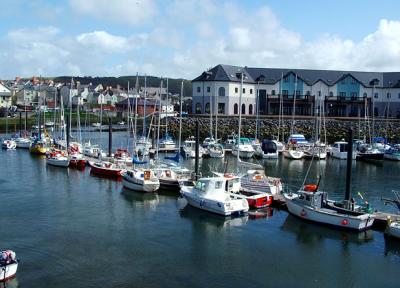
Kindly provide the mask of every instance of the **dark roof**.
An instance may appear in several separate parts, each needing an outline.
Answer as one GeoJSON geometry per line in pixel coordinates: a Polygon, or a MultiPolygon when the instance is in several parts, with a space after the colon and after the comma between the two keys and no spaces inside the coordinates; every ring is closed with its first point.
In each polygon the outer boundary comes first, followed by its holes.
{"type": "Polygon", "coordinates": [[[312,85],[319,81],[323,81],[327,85],[331,86],[335,84],[343,78],[349,75],[359,81],[364,87],[371,87],[374,85],[381,87],[390,87],[400,88],[400,72],[372,72],[350,71],[321,70],[301,69],[268,68],[243,67],[219,64],[213,68],[203,73],[192,81],[221,81],[238,82],[241,80],[236,77],[236,73],[242,71],[246,74],[247,78],[244,82],[253,83],[257,83],[257,79],[261,76],[264,76],[264,83],[269,84],[275,84],[281,79],[282,75],[285,76],[291,73],[294,73],[308,85],[312,85]]]}

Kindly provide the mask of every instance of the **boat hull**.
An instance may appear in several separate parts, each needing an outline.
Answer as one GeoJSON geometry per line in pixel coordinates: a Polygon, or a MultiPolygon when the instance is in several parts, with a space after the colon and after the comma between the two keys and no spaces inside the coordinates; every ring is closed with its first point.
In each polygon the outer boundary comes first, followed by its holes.
{"type": "Polygon", "coordinates": [[[304,157],[304,153],[303,151],[295,150],[284,150],[283,153],[284,157],[290,159],[295,160],[299,160],[303,158],[304,157]]]}
{"type": "Polygon", "coordinates": [[[357,153],[356,160],[368,162],[378,164],[382,164],[383,162],[384,157],[384,153],[357,153]]]}
{"type": "Polygon", "coordinates": [[[124,187],[130,190],[138,191],[143,192],[153,192],[157,191],[160,187],[160,183],[143,183],[143,181],[140,181],[136,182],[131,180],[124,177],[122,179],[122,183],[124,187]]]}
{"type": "Polygon", "coordinates": [[[122,173],[122,169],[106,168],[101,167],[97,166],[94,164],[89,162],[90,168],[91,166],[91,170],[90,172],[95,175],[103,177],[117,178],[121,177],[122,173]]]}
{"type": "Polygon", "coordinates": [[[254,151],[250,151],[240,150],[238,151],[237,149],[233,149],[232,152],[233,156],[234,154],[236,157],[239,152],[239,157],[244,159],[248,159],[253,157],[254,153],[254,151]]]}
{"type": "Polygon", "coordinates": [[[70,162],[68,158],[63,159],[59,159],[47,158],[46,161],[47,164],[53,166],[59,167],[63,167],[65,168],[69,166],[70,162]]]}
{"type": "Polygon", "coordinates": [[[300,205],[290,197],[286,193],[284,195],[289,213],[302,219],[322,224],[333,226],[344,229],[358,230],[359,231],[369,229],[372,225],[374,221],[374,217],[372,215],[350,216],[352,215],[340,214],[331,212],[326,209],[319,209],[315,208],[305,205],[300,205]]]}
{"type": "Polygon", "coordinates": [[[386,227],[385,234],[388,236],[400,239],[400,223],[396,222],[392,222],[386,227]]]}
{"type": "Polygon", "coordinates": [[[224,216],[241,215],[249,211],[248,205],[246,199],[235,200],[235,202],[229,202],[234,205],[231,205],[228,207],[222,203],[215,200],[209,199],[202,199],[191,194],[193,193],[182,192],[183,197],[185,198],[190,205],[196,208],[224,216]],[[243,200],[244,200],[247,205],[243,205],[243,200]]]}
{"type": "Polygon", "coordinates": [[[18,262],[14,262],[5,266],[1,266],[0,269],[0,282],[4,282],[16,276],[18,266],[18,262]]]}

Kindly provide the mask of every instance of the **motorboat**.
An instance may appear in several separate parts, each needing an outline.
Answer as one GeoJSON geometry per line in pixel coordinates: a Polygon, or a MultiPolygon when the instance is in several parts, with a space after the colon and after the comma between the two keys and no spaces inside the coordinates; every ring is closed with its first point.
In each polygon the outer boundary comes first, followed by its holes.
{"type": "Polygon", "coordinates": [[[160,185],[160,189],[166,191],[170,191],[179,192],[180,188],[180,182],[188,180],[191,178],[190,172],[187,168],[183,168],[167,165],[161,165],[154,168],[154,172],[155,176],[159,179],[160,185]]]}
{"type": "Polygon", "coordinates": [[[49,150],[49,146],[48,142],[44,139],[35,139],[31,144],[30,148],[29,149],[30,153],[38,155],[45,155],[49,150]]]}
{"type": "Polygon", "coordinates": [[[396,238],[400,239],[400,221],[399,223],[398,219],[393,219],[389,216],[387,220],[387,225],[385,231],[385,235],[396,238]]]}
{"type": "Polygon", "coordinates": [[[101,127],[101,123],[97,122],[93,123],[92,122],[92,127],[96,127],[97,128],[101,127]]]}
{"type": "Polygon", "coordinates": [[[274,142],[277,148],[278,153],[282,153],[285,147],[285,145],[281,142],[277,140],[272,140],[273,144],[274,142]]]}
{"type": "Polygon", "coordinates": [[[215,175],[226,178],[228,181],[224,190],[228,193],[232,193],[240,195],[246,198],[250,209],[257,209],[266,207],[270,205],[273,201],[273,197],[271,193],[264,191],[244,189],[241,184],[241,178],[234,174],[224,173],[226,174],[218,173],[214,172],[215,175]]]}
{"type": "Polygon", "coordinates": [[[225,155],[225,151],[222,145],[217,143],[215,144],[210,144],[207,149],[207,153],[209,157],[214,158],[223,158],[225,155]]]}
{"type": "Polygon", "coordinates": [[[240,177],[241,188],[251,191],[266,192],[275,195],[280,194],[283,190],[283,186],[280,178],[273,177],[265,175],[265,172],[262,170],[248,170],[246,174],[240,177]]]}
{"type": "Polygon", "coordinates": [[[52,149],[46,153],[46,162],[47,164],[52,166],[63,167],[65,168],[69,166],[70,161],[66,152],[60,150],[54,149],[52,149]]]}
{"type": "Polygon", "coordinates": [[[164,137],[159,140],[159,148],[164,149],[175,149],[176,147],[176,145],[173,139],[170,135],[166,134],[164,137]]]}
{"type": "MultiPolygon", "coordinates": [[[[331,157],[336,158],[342,160],[347,159],[348,142],[342,141],[338,141],[334,143],[334,144],[331,148],[330,153],[331,157]]],[[[354,152],[353,159],[355,158],[355,154],[354,152]]]]}
{"type": "Polygon", "coordinates": [[[390,148],[386,149],[384,152],[384,159],[392,160],[396,161],[400,161],[400,144],[395,144],[397,145],[390,146],[390,148]]]}
{"type": "Polygon", "coordinates": [[[19,137],[14,140],[16,144],[16,147],[19,148],[25,149],[29,149],[32,142],[30,138],[23,137],[19,137]]]}
{"type": "Polygon", "coordinates": [[[85,158],[84,159],[84,155],[78,152],[74,152],[76,153],[70,153],[70,158],[69,156],[70,161],[69,166],[73,168],[80,169],[84,169],[86,166],[86,162],[87,162],[85,158]]]}
{"type": "Polygon", "coordinates": [[[0,252],[0,282],[4,282],[16,276],[19,261],[16,257],[16,253],[14,251],[10,250],[5,250],[0,252]]]}
{"type": "MultiPolygon", "coordinates": [[[[194,136],[190,137],[183,142],[183,146],[181,148],[181,154],[184,158],[188,159],[189,158],[194,158],[196,157],[195,153],[196,143],[194,136]]],[[[205,152],[203,147],[199,145],[199,158],[201,158],[205,152]]]]}
{"type": "Polygon", "coordinates": [[[49,121],[45,123],[45,127],[53,127],[54,126],[54,122],[50,121],[49,121]]]}
{"type": "Polygon", "coordinates": [[[120,164],[131,165],[133,160],[133,159],[130,154],[126,148],[118,148],[114,154],[114,158],[117,163],[120,164]]]}
{"type": "Polygon", "coordinates": [[[336,209],[327,204],[328,196],[326,192],[320,191],[318,189],[318,185],[312,184],[307,184],[295,193],[293,192],[283,193],[289,212],[294,215],[303,219],[319,223],[333,226],[345,229],[351,229],[360,231],[371,228],[375,218],[373,214],[353,211],[350,209],[336,209]]]}
{"type": "Polygon", "coordinates": [[[99,146],[100,145],[93,145],[88,142],[89,143],[85,143],[83,147],[83,154],[86,156],[96,158],[106,157],[106,153],[101,150],[99,146]]]}
{"type": "Polygon", "coordinates": [[[326,143],[317,142],[312,145],[307,147],[304,151],[304,157],[308,159],[322,159],[320,160],[326,159],[327,155],[327,148],[325,144],[326,143]]]}
{"type": "Polygon", "coordinates": [[[89,161],[89,165],[91,168],[91,172],[92,174],[104,177],[108,177],[117,178],[121,177],[124,171],[125,170],[116,165],[116,164],[104,161],[99,162],[95,162],[89,161]]]}
{"type": "Polygon", "coordinates": [[[208,145],[215,144],[217,143],[215,139],[212,137],[206,137],[203,142],[202,145],[203,148],[207,148],[210,146],[208,145]]]}
{"type": "Polygon", "coordinates": [[[232,150],[232,154],[236,156],[239,154],[239,157],[242,158],[251,158],[254,154],[254,149],[249,139],[247,138],[240,138],[240,141],[236,141],[236,143],[233,147],[232,150]]]}
{"type": "Polygon", "coordinates": [[[16,149],[17,145],[15,141],[10,139],[6,140],[5,139],[2,143],[2,149],[11,150],[12,150],[16,149]]]}
{"type": "Polygon", "coordinates": [[[230,180],[224,177],[217,176],[215,177],[201,178],[196,182],[195,186],[189,185],[181,185],[181,194],[191,206],[204,210],[225,216],[238,215],[242,215],[249,211],[249,206],[245,197],[234,193],[230,193],[225,191],[226,186],[230,180]]]}
{"type": "Polygon", "coordinates": [[[122,174],[122,182],[124,187],[131,190],[143,192],[153,192],[157,191],[160,187],[160,182],[158,178],[157,178],[152,170],[148,169],[137,168],[133,168],[128,170],[122,174]]]}
{"type": "Polygon", "coordinates": [[[277,159],[279,154],[277,145],[275,141],[271,140],[263,140],[261,144],[261,150],[262,152],[261,157],[265,159],[277,159]]]}
{"type": "Polygon", "coordinates": [[[224,148],[228,150],[231,150],[233,147],[235,145],[237,136],[233,133],[229,135],[228,135],[227,139],[224,144],[224,148]]]}
{"type": "Polygon", "coordinates": [[[384,152],[382,152],[376,148],[373,148],[369,146],[366,145],[362,145],[358,147],[356,156],[356,160],[357,160],[374,163],[378,164],[382,164],[384,159],[384,152]]]}
{"type": "Polygon", "coordinates": [[[284,157],[290,159],[295,160],[299,160],[303,158],[304,156],[304,151],[295,146],[291,144],[289,144],[287,148],[283,152],[284,157]]]}

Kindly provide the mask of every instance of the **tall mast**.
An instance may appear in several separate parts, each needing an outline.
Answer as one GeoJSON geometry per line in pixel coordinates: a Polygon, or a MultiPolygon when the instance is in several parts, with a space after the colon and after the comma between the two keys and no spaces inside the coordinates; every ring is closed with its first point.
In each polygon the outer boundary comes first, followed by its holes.
{"type": "Polygon", "coordinates": [[[276,140],[280,141],[280,135],[281,125],[282,111],[283,109],[282,105],[283,101],[282,97],[283,97],[282,93],[283,79],[283,71],[281,74],[280,88],[279,97],[279,107],[278,124],[278,139],[276,140]]]}
{"type": "Polygon", "coordinates": [[[147,76],[145,73],[144,78],[144,104],[143,121],[143,136],[146,136],[146,112],[147,90],[147,76]]]}
{"type": "Polygon", "coordinates": [[[291,130],[290,134],[292,135],[294,134],[295,118],[295,108],[297,92],[297,75],[296,73],[295,80],[295,86],[293,98],[293,103],[292,120],[291,130]]]}
{"type": "Polygon", "coordinates": [[[182,126],[182,111],[183,95],[183,88],[184,80],[182,80],[181,85],[180,102],[180,117],[179,130],[178,147],[178,153],[179,153],[181,146],[181,142],[182,126]]]}
{"type": "Polygon", "coordinates": [[[165,123],[166,123],[165,132],[165,137],[167,137],[168,133],[168,92],[169,94],[168,90],[169,86],[168,81],[168,77],[166,80],[166,105],[165,112],[166,117],[165,115],[166,120],[165,123]]]}
{"type": "MultiPolygon", "coordinates": [[[[240,88],[239,107],[239,115],[238,134],[238,143],[237,160],[238,165],[240,161],[239,153],[239,149],[241,134],[241,129],[242,111],[242,102],[243,86],[243,82],[244,74],[243,69],[241,72],[236,75],[239,76],[240,76],[240,88]]],[[[239,164],[238,166],[237,164],[237,170],[238,168],[239,164]]]]}
{"type": "Polygon", "coordinates": [[[158,160],[159,152],[159,144],[160,134],[161,116],[161,96],[163,84],[163,80],[161,80],[160,86],[160,90],[159,109],[158,113],[159,117],[158,117],[157,134],[157,144],[156,157],[158,160]]]}
{"type": "Polygon", "coordinates": [[[216,90],[214,85],[215,98],[214,96],[215,100],[215,110],[214,108],[215,114],[215,141],[217,141],[218,137],[218,107],[218,101],[219,95],[217,94],[218,92],[219,91],[215,92],[216,90]]]}
{"type": "Polygon", "coordinates": [[[137,119],[138,107],[137,109],[138,103],[138,75],[137,73],[136,86],[135,84],[136,88],[135,103],[135,108],[134,125],[134,133],[133,137],[134,145],[134,151],[136,151],[136,147],[137,133],[137,119]]]}

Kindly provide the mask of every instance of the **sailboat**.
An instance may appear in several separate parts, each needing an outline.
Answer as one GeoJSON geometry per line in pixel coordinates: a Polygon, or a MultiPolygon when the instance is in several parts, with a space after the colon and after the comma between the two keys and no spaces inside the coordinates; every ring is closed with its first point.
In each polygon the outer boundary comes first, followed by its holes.
{"type": "Polygon", "coordinates": [[[297,74],[296,76],[295,83],[295,87],[293,97],[292,119],[290,137],[288,138],[288,142],[286,146],[286,148],[283,152],[284,157],[289,159],[296,160],[302,159],[304,156],[304,152],[301,148],[305,142],[305,140],[304,135],[300,134],[294,134],[295,116],[296,99],[297,95],[297,74]]]}
{"type": "MultiPolygon", "coordinates": [[[[12,139],[6,139],[2,141],[2,149],[11,150],[15,150],[17,146],[15,141],[12,139]]],[[[6,135],[8,135],[8,109],[7,107],[6,120],[6,135]]]]}
{"type": "MultiPolygon", "coordinates": [[[[165,116],[165,132],[164,136],[160,139],[158,140],[160,149],[171,150],[175,150],[176,146],[175,142],[173,138],[168,132],[169,106],[169,97],[168,99],[169,93],[168,79],[167,77],[166,96],[166,101],[164,114],[165,116]]],[[[162,118],[161,95],[162,90],[160,93],[160,112],[159,117],[162,118]]]]}
{"type": "Polygon", "coordinates": [[[310,145],[305,147],[304,154],[305,154],[305,158],[312,159],[326,159],[327,155],[326,136],[325,116],[324,113],[324,106],[320,97],[319,104],[318,115],[316,115],[315,130],[314,142],[310,145]],[[324,142],[321,141],[322,127],[324,131],[324,142]]]}
{"type": "MultiPolygon", "coordinates": [[[[329,200],[327,192],[320,190],[320,177],[317,184],[306,184],[304,182],[302,186],[296,193],[292,192],[283,193],[289,212],[290,213],[305,220],[333,226],[345,229],[362,230],[371,228],[374,221],[374,215],[367,211],[366,212],[359,206],[350,200],[350,184],[352,156],[352,148],[348,150],[346,188],[346,194],[345,201],[339,202],[329,200]]],[[[352,131],[350,128],[349,135],[349,143],[352,143],[352,131]]]]}

